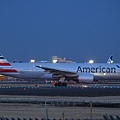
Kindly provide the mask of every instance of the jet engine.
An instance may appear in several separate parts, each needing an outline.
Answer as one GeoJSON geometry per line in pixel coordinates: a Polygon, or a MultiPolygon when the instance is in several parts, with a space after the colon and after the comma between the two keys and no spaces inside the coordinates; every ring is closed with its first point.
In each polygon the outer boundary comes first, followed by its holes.
{"type": "Polygon", "coordinates": [[[81,83],[92,83],[94,79],[94,78],[93,74],[89,74],[85,73],[85,74],[82,73],[78,75],[78,82],[81,83]]]}

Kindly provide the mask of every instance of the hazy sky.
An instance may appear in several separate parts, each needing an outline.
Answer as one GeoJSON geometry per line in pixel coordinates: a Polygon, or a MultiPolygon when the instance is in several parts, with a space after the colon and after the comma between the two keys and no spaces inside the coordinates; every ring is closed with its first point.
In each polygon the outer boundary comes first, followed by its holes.
{"type": "Polygon", "coordinates": [[[120,62],[120,0],[0,0],[0,51],[9,61],[16,60],[28,61],[33,58],[37,60],[46,60],[51,59],[51,56],[56,55],[60,57],[65,57],[69,60],[73,60],[79,62],[89,61],[89,59],[93,59],[97,62],[106,62],[111,53],[114,57],[114,62],[120,62]]]}

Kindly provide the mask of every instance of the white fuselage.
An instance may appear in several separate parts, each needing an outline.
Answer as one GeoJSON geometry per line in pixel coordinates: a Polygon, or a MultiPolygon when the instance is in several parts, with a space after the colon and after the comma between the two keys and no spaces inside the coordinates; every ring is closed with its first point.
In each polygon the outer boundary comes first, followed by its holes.
{"type": "Polygon", "coordinates": [[[120,78],[120,67],[119,69],[120,64],[118,63],[109,64],[107,63],[96,63],[92,64],[86,63],[11,63],[11,69],[14,69],[18,72],[1,72],[0,74],[1,74],[13,77],[19,78],[36,79],[51,79],[53,78],[51,73],[44,70],[44,69],[36,67],[37,66],[41,66],[54,69],[60,70],[62,71],[73,72],[77,74],[93,74],[95,80],[119,80],[120,78]]]}

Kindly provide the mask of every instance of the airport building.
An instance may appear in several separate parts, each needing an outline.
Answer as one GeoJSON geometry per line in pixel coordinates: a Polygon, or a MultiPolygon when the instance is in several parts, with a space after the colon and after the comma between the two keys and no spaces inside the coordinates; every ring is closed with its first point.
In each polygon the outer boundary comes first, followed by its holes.
{"type": "Polygon", "coordinates": [[[71,60],[67,60],[66,57],[62,57],[64,58],[56,56],[52,56],[50,60],[45,60],[37,61],[33,59],[32,59],[28,62],[32,63],[36,63],[34,62],[40,63],[38,62],[43,63],[73,63],[73,61],[71,60]]]}
{"type": "Polygon", "coordinates": [[[73,63],[73,61],[71,60],[67,60],[64,56],[63,58],[56,56],[52,56],[52,61],[50,62],[57,63],[73,63]]]}

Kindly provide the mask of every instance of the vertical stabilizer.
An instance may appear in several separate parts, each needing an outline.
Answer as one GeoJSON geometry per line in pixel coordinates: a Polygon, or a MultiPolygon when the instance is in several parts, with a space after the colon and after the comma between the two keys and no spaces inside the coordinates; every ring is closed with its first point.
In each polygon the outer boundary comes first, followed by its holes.
{"type": "Polygon", "coordinates": [[[107,63],[111,64],[112,62],[113,64],[113,55],[111,55],[108,60],[107,63]]]}
{"type": "Polygon", "coordinates": [[[2,54],[0,54],[0,66],[11,66],[11,64],[6,60],[2,54]]]}
{"type": "Polygon", "coordinates": [[[6,73],[10,73],[17,72],[11,65],[4,57],[1,53],[0,55],[0,74],[6,73]]]}

